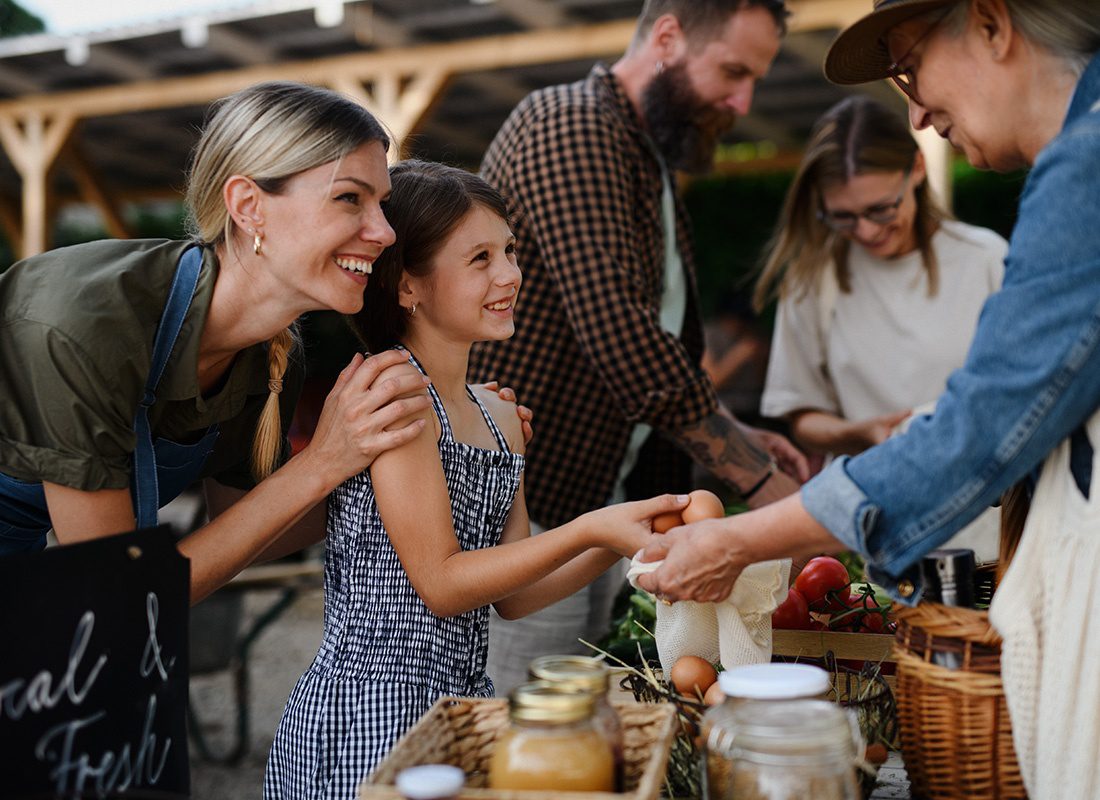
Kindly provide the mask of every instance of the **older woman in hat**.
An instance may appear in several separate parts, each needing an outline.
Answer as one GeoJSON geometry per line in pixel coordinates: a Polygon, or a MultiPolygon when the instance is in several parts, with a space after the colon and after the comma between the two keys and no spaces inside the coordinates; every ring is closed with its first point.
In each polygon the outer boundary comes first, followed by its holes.
{"type": "Polygon", "coordinates": [[[1003,170],[1031,167],[1006,262],[1003,288],[986,302],[966,363],[951,376],[933,414],[915,419],[908,432],[854,457],[839,458],[794,496],[749,514],[679,528],[647,547],[645,559],[665,561],[641,585],[667,599],[717,600],[726,596],[743,566],[761,560],[855,548],[866,556],[871,575],[907,603],[918,602],[923,591],[915,564],[1019,482],[1032,504],[1017,550],[991,609],[991,619],[1004,639],[1002,666],[1018,754],[1031,797],[1100,797],[1100,732],[1095,713],[1100,701],[1100,670],[1080,668],[1100,661],[1100,636],[1087,635],[1100,616],[1100,593],[1093,589],[1100,566],[1100,485],[1096,449],[1100,444],[1100,194],[1100,7],[1094,0],[877,0],[873,11],[841,34],[824,64],[828,78],[842,84],[891,78],[908,97],[913,127],[933,127],[978,167],[1003,170]]]}

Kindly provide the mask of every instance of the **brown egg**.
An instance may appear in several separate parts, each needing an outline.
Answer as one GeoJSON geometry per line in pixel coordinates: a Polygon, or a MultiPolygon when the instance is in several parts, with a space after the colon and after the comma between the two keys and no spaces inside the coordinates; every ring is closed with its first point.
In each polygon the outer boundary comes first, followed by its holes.
{"type": "Polygon", "coordinates": [[[721,689],[720,683],[716,681],[706,691],[704,697],[704,704],[707,706],[714,706],[720,704],[725,701],[725,696],[721,689]]]}
{"type": "Polygon", "coordinates": [[[667,512],[655,516],[652,521],[652,528],[654,532],[662,534],[675,527],[683,525],[684,521],[679,512],[667,512]]]}
{"type": "Polygon", "coordinates": [[[876,765],[881,765],[887,760],[889,753],[885,745],[881,743],[868,744],[865,751],[865,760],[870,763],[876,765]]]}
{"type": "Polygon", "coordinates": [[[697,699],[703,697],[707,691],[717,680],[717,672],[711,664],[700,657],[687,655],[680,657],[674,664],[670,672],[669,678],[678,694],[697,699]]]}
{"type": "Polygon", "coordinates": [[[725,515],[723,504],[717,495],[707,490],[693,490],[689,495],[689,504],[681,513],[685,523],[693,523],[704,519],[721,518],[725,515]]]}

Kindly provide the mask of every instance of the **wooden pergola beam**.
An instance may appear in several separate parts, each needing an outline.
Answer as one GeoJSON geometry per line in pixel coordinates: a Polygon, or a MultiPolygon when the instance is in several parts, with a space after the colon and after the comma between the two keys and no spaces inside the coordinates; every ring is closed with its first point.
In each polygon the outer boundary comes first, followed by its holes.
{"type": "Polygon", "coordinates": [[[789,26],[791,32],[807,31],[846,27],[871,11],[870,4],[865,0],[789,0],[788,5],[791,11],[789,26]]]}
{"type": "Polygon", "coordinates": [[[109,194],[102,181],[101,177],[76,145],[72,144],[65,149],[62,159],[71,172],[81,197],[85,202],[93,206],[100,212],[105,228],[111,237],[118,239],[131,238],[133,234],[123,218],[117,202],[109,194]]]}
{"type": "Polygon", "coordinates": [[[21,114],[0,112],[0,140],[22,180],[22,240],[21,254],[25,257],[45,250],[49,207],[47,192],[47,178],[57,156],[72,131],[77,119],[74,114],[60,111],[47,114],[29,107],[21,114]]]}
{"type": "Polygon", "coordinates": [[[372,82],[380,75],[416,75],[427,67],[442,72],[475,71],[605,56],[622,51],[633,32],[633,22],[614,22],[570,28],[480,38],[445,44],[425,45],[260,66],[187,77],[134,82],[123,85],[37,95],[0,102],[0,115],[24,112],[31,109],[45,115],[63,112],[82,117],[101,116],[172,107],[198,106],[257,82],[282,79],[332,85],[335,79],[372,82]]]}
{"type": "MultiPolygon", "coordinates": [[[[268,64],[181,78],[144,79],[113,86],[31,95],[0,102],[0,139],[23,181],[22,254],[40,253],[45,244],[47,203],[45,178],[77,119],[169,108],[199,106],[260,81],[284,79],[327,85],[347,92],[389,124],[399,144],[418,127],[452,75],[536,64],[614,56],[626,50],[634,33],[634,19],[435,44],[408,44],[396,48],[317,59],[268,64]]],[[[793,0],[790,29],[796,31],[843,27],[866,13],[866,0],[793,0]]],[[[547,21],[548,5],[541,0],[506,0],[507,11],[516,17],[547,21]]],[[[91,52],[121,72],[136,75],[142,66],[123,59],[120,54],[97,45],[91,52]]],[[[93,194],[101,184],[85,174],[85,194],[93,194]]],[[[105,193],[96,202],[102,209],[112,206],[105,193]]],[[[364,21],[358,14],[350,23],[358,30],[364,21]]],[[[121,224],[105,214],[109,228],[121,224]]],[[[372,21],[383,26],[389,21],[383,17],[372,21]]],[[[401,38],[408,41],[413,37],[403,29],[401,38]]]]}

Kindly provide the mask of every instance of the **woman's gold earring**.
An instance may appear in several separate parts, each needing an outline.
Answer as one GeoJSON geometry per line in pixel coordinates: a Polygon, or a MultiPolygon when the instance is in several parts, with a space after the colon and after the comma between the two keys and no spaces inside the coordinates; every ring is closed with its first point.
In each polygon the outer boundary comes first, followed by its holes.
{"type": "Polygon", "coordinates": [[[415,303],[411,305],[410,311],[410,315],[415,315],[416,311],[417,303],[416,305],[415,303]]]}
{"type": "Polygon", "coordinates": [[[254,234],[254,239],[253,246],[254,254],[258,256],[262,254],[263,234],[258,232],[254,234]]]}

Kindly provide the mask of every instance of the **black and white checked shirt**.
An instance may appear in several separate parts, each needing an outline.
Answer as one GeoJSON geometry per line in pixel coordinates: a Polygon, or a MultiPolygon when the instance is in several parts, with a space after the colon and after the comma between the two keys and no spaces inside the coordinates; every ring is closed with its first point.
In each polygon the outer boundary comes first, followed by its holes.
{"type": "MultiPolygon", "coordinates": [[[[519,104],[498,133],[485,156],[481,173],[507,197],[514,224],[523,283],[516,307],[516,333],[510,340],[479,345],[471,356],[470,381],[497,379],[516,390],[521,401],[535,411],[536,436],[527,450],[526,495],[531,519],[547,527],[556,526],[605,503],[611,494],[635,423],[645,423],[665,432],[697,423],[718,407],[714,387],[699,366],[703,343],[690,236],[684,207],[676,200],[677,239],[689,296],[682,335],[670,335],[659,323],[666,260],[661,211],[662,168],[627,96],[607,66],[597,65],[584,80],[536,91],[519,104]]],[[[630,488],[634,496],[689,489],[689,458],[662,437],[652,435],[640,455],[630,488]]]]}

